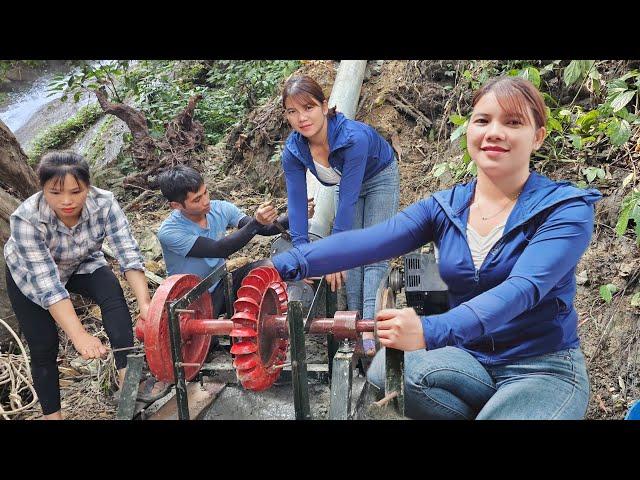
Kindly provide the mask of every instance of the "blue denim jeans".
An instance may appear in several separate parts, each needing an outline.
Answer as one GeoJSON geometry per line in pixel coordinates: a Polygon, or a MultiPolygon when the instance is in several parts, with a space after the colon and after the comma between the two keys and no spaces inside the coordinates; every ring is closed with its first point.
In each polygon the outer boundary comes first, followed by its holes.
{"type": "MultiPolygon", "coordinates": [[[[589,396],[589,383],[583,354],[579,348],[562,350],[548,354],[521,359],[505,365],[495,366],[484,366],[466,351],[453,347],[445,347],[440,349],[405,352],[405,412],[408,417],[420,419],[582,419],[586,412],[589,396]]],[[[384,388],[384,347],[375,355],[367,374],[369,381],[380,388],[384,388]]]]}
{"type": "MultiPolygon", "coordinates": [[[[397,160],[395,160],[376,175],[363,183],[355,209],[354,221],[352,228],[354,230],[368,227],[389,219],[397,213],[399,204],[399,173],[397,160]]],[[[377,290],[389,267],[389,260],[352,269],[347,272],[346,291],[348,310],[359,310],[363,318],[373,319],[375,315],[375,304],[377,290]]],[[[339,184],[336,188],[336,209],[338,204],[339,190],[339,184]]]]}

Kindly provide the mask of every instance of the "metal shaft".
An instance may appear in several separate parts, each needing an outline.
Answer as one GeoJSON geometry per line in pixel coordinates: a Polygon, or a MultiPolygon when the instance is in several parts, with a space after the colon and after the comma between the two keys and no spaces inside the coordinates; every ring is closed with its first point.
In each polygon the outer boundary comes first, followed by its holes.
{"type": "Polygon", "coordinates": [[[208,319],[193,319],[195,320],[190,320],[183,325],[183,333],[185,336],[200,335],[207,335],[218,336],[229,335],[233,327],[233,320],[208,319]]]}
{"type": "MultiPolygon", "coordinates": [[[[340,322],[340,319],[332,318],[315,318],[310,321],[309,334],[330,334],[340,339],[348,338],[355,339],[360,332],[374,332],[374,320],[359,320],[355,321],[355,329],[340,322]]],[[[206,335],[217,336],[229,335],[234,327],[232,320],[210,319],[192,319],[182,324],[181,332],[182,336],[206,335]]],[[[267,315],[263,320],[264,332],[273,338],[289,338],[289,332],[287,322],[287,317],[284,315],[267,315]]]]}
{"type": "Polygon", "coordinates": [[[323,318],[316,318],[311,321],[309,333],[314,334],[332,334],[338,338],[356,338],[358,333],[367,332],[374,332],[374,320],[357,320],[356,323],[355,330],[349,329],[340,329],[335,319],[323,318]]]}

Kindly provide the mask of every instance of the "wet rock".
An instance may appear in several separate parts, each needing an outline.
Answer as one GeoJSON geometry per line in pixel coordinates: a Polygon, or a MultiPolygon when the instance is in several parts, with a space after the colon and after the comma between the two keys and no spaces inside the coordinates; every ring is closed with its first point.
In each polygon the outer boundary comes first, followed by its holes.
{"type": "Polygon", "coordinates": [[[620,276],[622,277],[626,277],[630,275],[634,270],[637,266],[631,263],[622,263],[618,265],[618,271],[620,276]]]}
{"type": "Polygon", "coordinates": [[[160,243],[157,237],[153,231],[150,230],[145,232],[139,242],[139,246],[141,251],[145,257],[151,260],[159,260],[162,256],[162,248],[160,243]]]}
{"type": "Polygon", "coordinates": [[[100,359],[94,359],[86,360],[81,357],[78,357],[70,362],[70,366],[75,370],[81,373],[92,375],[97,375],[100,367],[100,359]]]}
{"type": "Polygon", "coordinates": [[[161,262],[150,260],[145,262],[145,269],[157,275],[163,275],[165,272],[165,268],[161,262]]]}
{"type": "Polygon", "coordinates": [[[578,285],[582,285],[586,284],[589,280],[588,277],[587,270],[582,271],[576,275],[576,282],[578,285]]]}
{"type": "Polygon", "coordinates": [[[226,261],[227,271],[229,271],[230,272],[247,264],[251,261],[248,257],[244,256],[240,257],[239,257],[231,259],[226,261]]]}

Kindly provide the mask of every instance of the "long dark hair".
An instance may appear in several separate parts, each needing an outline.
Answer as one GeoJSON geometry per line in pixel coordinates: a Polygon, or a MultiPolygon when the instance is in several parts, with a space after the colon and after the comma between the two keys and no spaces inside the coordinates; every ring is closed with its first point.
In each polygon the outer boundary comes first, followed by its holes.
{"type": "MultiPolygon", "coordinates": [[[[294,76],[289,78],[285,83],[282,95],[282,104],[283,108],[286,108],[286,100],[290,97],[302,104],[313,103],[312,98],[322,105],[326,98],[320,85],[312,78],[306,75],[304,76],[294,76]]],[[[327,118],[335,115],[336,111],[336,107],[334,106],[328,110],[327,118]]]]}
{"type": "Polygon", "coordinates": [[[37,168],[37,174],[39,178],[40,186],[43,187],[47,181],[54,179],[54,184],[59,185],[63,183],[66,176],[68,174],[74,177],[78,183],[82,182],[86,187],[90,187],[90,176],[89,167],[83,156],[68,150],[63,151],[53,151],[49,152],[43,156],[37,168]]]}

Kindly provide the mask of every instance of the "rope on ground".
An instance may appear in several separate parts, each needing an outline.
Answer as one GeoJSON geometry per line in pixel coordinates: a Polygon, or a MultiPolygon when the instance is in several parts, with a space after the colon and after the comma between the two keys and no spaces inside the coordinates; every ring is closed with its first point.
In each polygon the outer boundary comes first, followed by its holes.
{"type": "Polygon", "coordinates": [[[32,383],[29,360],[24,347],[18,336],[8,324],[1,318],[0,323],[4,326],[15,339],[21,351],[21,355],[0,353],[0,387],[9,385],[9,411],[0,402],[0,414],[4,419],[9,420],[11,416],[27,410],[37,403],[38,398],[32,383]],[[32,395],[32,400],[27,405],[23,405],[23,400],[20,393],[29,389],[32,395]]]}

